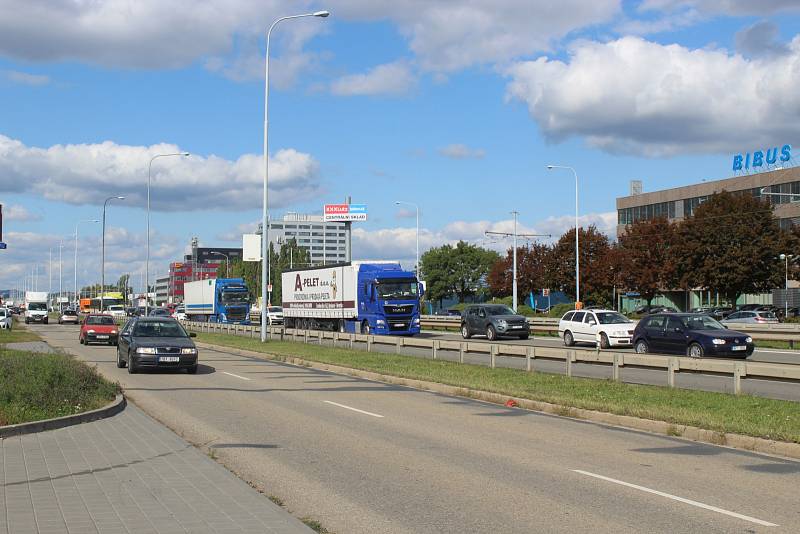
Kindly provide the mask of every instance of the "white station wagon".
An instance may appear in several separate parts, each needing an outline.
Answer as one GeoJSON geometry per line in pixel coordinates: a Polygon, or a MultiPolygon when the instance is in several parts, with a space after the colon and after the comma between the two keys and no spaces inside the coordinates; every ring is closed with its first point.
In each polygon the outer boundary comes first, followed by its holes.
{"type": "Polygon", "coordinates": [[[631,346],[635,323],[625,316],[613,310],[593,309],[591,310],[575,310],[567,312],[561,319],[559,323],[559,336],[563,339],[565,346],[572,346],[578,343],[588,343],[605,349],[616,346],[631,346]]]}

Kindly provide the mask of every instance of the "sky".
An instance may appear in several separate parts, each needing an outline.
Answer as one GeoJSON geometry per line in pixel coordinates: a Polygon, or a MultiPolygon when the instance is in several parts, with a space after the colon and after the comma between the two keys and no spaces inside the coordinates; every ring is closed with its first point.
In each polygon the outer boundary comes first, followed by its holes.
{"type": "Polygon", "coordinates": [[[78,227],[78,285],[100,282],[101,224],[84,221],[99,220],[106,197],[125,196],[108,203],[106,226],[106,282],[128,272],[138,287],[145,262],[145,206],[148,163],[155,154],[189,152],[190,156],[155,159],[151,176],[151,279],[166,273],[168,262],[181,259],[194,235],[203,246],[241,246],[241,234],[252,232],[261,216],[263,177],[264,64],[266,28],[279,17],[328,9],[332,15],[282,21],[271,34],[269,103],[270,213],[277,218],[288,212],[321,214],[324,203],[341,203],[347,196],[368,206],[369,221],[354,223],[353,259],[397,259],[412,268],[415,254],[415,211],[394,202],[407,201],[420,206],[420,250],[461,240],[503,251],[511,242],[483,235],[486,230],[505,232],[513,229],[512,211],[519,212],[518,232],[559,236],[575,222],[575,180],[570,170],[546,170],[548,164],[572,166],[578,175],[580,224],[594,224],[612,237],[616,223],[615,198],[628,194],[630,180],[642,180],[647,192],[731,176],[732,154],[800,142],[800,1],[796,0],[492,0],[208,0],[201,2],[182,0],[0,0],[0,202],[4,207],[3,240],[9,248],[0,252],[0,289],[19,287],[36,268],[39,290],[48,290],[51,253],[55,291],[61,245],[63,289],[73,289],[75,232],[78,227]]]}

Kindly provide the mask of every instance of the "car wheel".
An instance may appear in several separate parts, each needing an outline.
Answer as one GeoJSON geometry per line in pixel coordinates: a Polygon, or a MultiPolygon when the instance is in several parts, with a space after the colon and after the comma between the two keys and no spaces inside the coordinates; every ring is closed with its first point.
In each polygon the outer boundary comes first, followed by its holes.
{"type": "Polygon", "coordinates": [[[81,337],[79,337],[79,342],[82,346],[84,343],[84,339],[81,337]]]}
{"type": "Polygon", "coordinates": [[[127,365],[126,364],[122,359],[119,350],[117,350],[117,361],[116,363],[118,368],[123,368],[127,365]]]}
{"type": "Polygon", "coordinates": [[[128,373],[131,374],[135,374],[137,373],[137,369],[133,358],[129,352],[127,362],[128,373]]]}
{"type": "Polygon", "coordinates": [[[198,365],[194,365],[188,368],[187,369],[187,373],[190,374],[196,374],[198,370],[198,365]]]}
{"type": "Polygon", "coordinates": [[[370,333],[370,327],[369,323],[366,320],[362,322],[361,327],[361,333],[367,335],[371,334],[370,333]]]}
{"type": "Polygon", "coordinates": [[[471,334],[467,325],[463,324],[461,328],[461,332],[463,340],[464,339],[470,339],[471,335],[471,334]]]}
{"type": "Polygon", "coordinates": [[[495,329],[492,325],[487,326],[486,334],[487,340],[491,341],[495,341],[497,338],[497,333],[495,329]]]}
{"type": "Polygon", "coordinates": [[[569,347],[574,346],[575,342],[574,343],[574,338],[571,332],[569,331],[565,331],[563,338],[564,342],[564,345],[569,347]]]}
{"type": "Polygon", "coordinates": [[[601,349],[609,349],[610,347],[610,342],[606,333],[601,333],[600,338],[600,345],[601,349]]]}
{"type": "Polygon", "coordinates": [[[703,356],[704,352],[703,348],[700,344],[696,343],[692,343],[687,350],[687,355],[692,358],[700,358],[703,356]]]}
{"type": "Polygon", "coordinates": [[[636,342],[635,348],[635,352],[638,354],[645,354],[649,352],[649,347],[646,341],[642,340],[640,340],[636,342]]]}

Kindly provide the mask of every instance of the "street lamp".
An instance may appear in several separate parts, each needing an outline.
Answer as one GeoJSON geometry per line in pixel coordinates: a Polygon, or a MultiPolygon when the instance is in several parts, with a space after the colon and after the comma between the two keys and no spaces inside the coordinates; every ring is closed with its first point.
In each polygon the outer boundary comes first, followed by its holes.
{"type": "Polygon", "coordinates": [[[124,200],[125,196],[115,196],[105,199],[103,207],[102,226],[101,265],[101,282],[100,305],[100,312],[104,311],[104,304],[105,280],[104,276],[105,264],[105,233],[106,213],[107,203],[111,200],[117,199],[118,200],[124,200]]]}
{"type": "Polygon", "coordinates": [[[575,240],[576,262],[576,307],[580,307],[580,273],[579,250],[579,236],[578,207],[578,177],[574,168],[567,166],[551,165],[547,165],[547,170],[560,169],[566,169],[572,171],[575,178],[575,240]]]}
{"type": "Polygon", "coordinates": [[[74,266],[74,276],[75,298],[75,309],[79,309],[79,291],[77,278],[78,268],[77,260],[78,256],[78,228],[80,223],[98,223],[101,221],[94,219],[88,219],[86,220],[81,220],[76,223],[75,229],[74,266]]]}
{"type": "Polygon", "coordinates": [[[260,335],[261,342],[266,342],[266,336],[267,310],[268,294],[267,290],[268,280],[268,265],[269,261],[267,236],[269,231],[268,212],[268,173],[269,169],[268,152],[268,111],[269,89],[269,57],[271,33],[278,23],[285,20],[307,17],[318,17],[325,18],[331,14],[327,11],[315,11],[317,12],[287,16],[276,19],[268,29],[266,40],[265,84],[264,117],[264,138],[263,157],[264,173],[262,219],[262,266],[261,270],[262,286],[261,324],[260,335]]]}
{"type": "Polygon", "coordinates": [[[162,157],[171,157],[178,156],[189,157],[189,152],[180,152],[178,153],[156,154],[150,160],[148,167],[147,196],[146,232],[146,254],[145,277],[145,316],[149,315],[149,267],[150,245],[150,201],[151,171],[152,164],[155,159],[162,157]]]}
{"type": "Polygon", "coordinates": [[[415,269],[418,282],[419,282],[419,264],[420,260],[419,255],[419,233],[420,229],[419,224],[419,206],[415,203],[404,201],[395,201],[395,205],[408,205],[414,207],[416,211],[416,269],[415,269]]]}
{"type": "Polygon", "coordinates": [[[225,254],[220,252],[213,251],[209,253],[211,254],[209,255],[217,255],[224,256],[226,260],[226,278],[229,278],[229,256],[225,254]]]}
{"type": "Polygon", "coordinates": [[[788,264],[789,258],[793,258],[795,256],[781,253],[778,258],[785,261],[785,291],[784,295],[785,305],[785,312],[784,319],[788,318],[788,264]]]}

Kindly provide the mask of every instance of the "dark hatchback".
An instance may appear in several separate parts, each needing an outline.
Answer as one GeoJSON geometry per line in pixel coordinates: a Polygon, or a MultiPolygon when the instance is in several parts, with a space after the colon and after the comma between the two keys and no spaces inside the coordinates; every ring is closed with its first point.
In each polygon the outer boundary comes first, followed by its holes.
{"type": "Polygon", "coordinates": [[[643,318],[637,325],[634,331],[634,350],[638,353],[665,353],[684,354],[691,357],[714,356],[745,358],[754,352],[753,338],[744,333],[728,329],[711,317],[701,314],[669,314],[656,314],[643,318]]]}
{"type": "Polygon", "coordinates": [[[195,337],[195,333],[188,333],[179,322],[172,318],[158,317],[141,317],[131,319],[120,332],[117,350],[117,366],[122,368],[127,366],[128,372],[132,374],[144,369],[185,369],[191,374],[197,373],[198,364],[198,351],[191,338],[195,337]]]}

